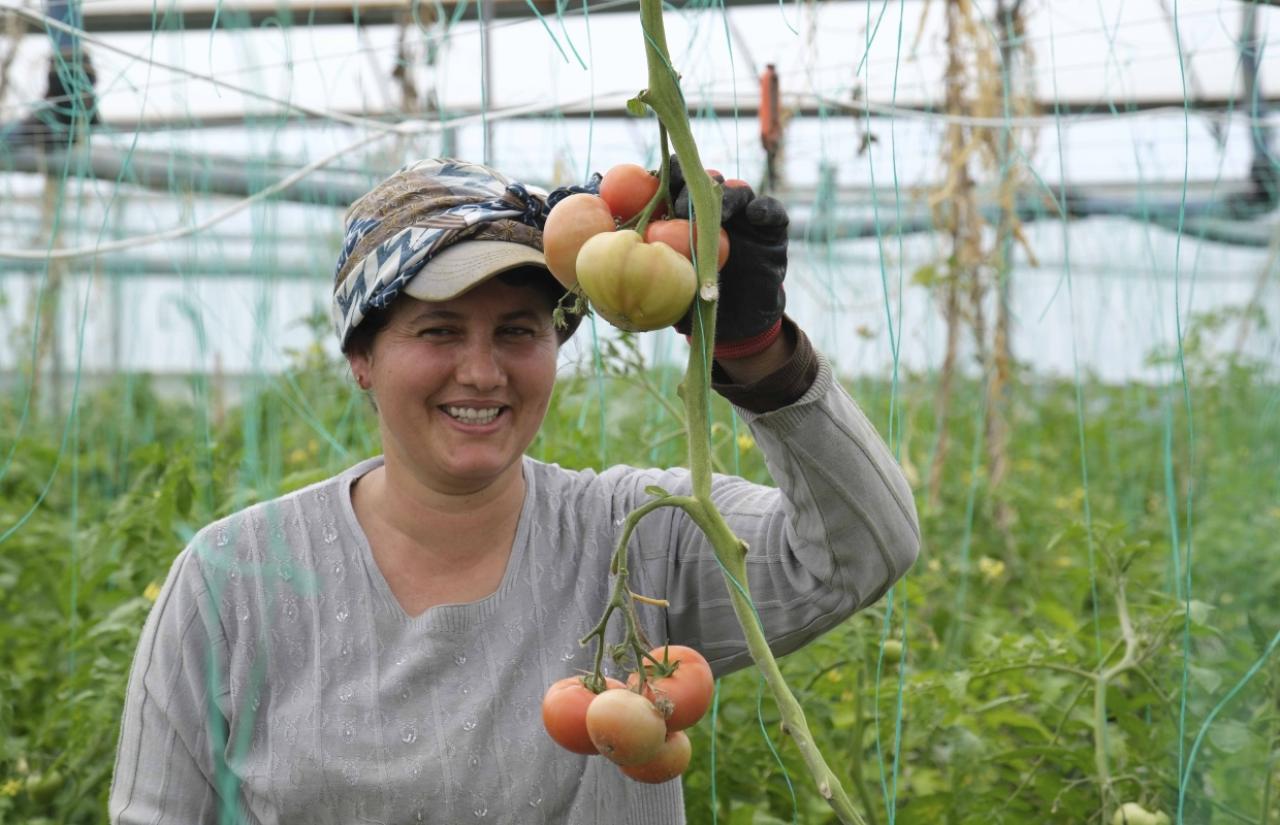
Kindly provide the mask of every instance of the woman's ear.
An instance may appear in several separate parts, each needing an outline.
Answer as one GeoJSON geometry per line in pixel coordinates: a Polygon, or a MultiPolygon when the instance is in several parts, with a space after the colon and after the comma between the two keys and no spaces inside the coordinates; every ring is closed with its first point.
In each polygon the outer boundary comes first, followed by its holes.
{"type": "Polygon", "coordinates": [[[364,353],[349,353],[347,357],[352,374],[360,388],[366,391],[370,390],[372,385],[370,377],[372,365],[370,357],[364,353]]]}

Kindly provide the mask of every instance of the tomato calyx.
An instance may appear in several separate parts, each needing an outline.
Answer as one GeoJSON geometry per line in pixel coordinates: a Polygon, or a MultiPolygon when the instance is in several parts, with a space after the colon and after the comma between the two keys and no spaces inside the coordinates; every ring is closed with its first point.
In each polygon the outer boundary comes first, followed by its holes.
{"type": "Polygon", "coordinates": [[[670,648],[668,644],[661,649],[663,653],[662,660],[655,657],[652,652],[645,653],[644,658],[651,664],[642,664],[641,671],[651,678],[663,678],[673,675],[682,664],[680,660],[670,660],[670,648]]]}
{"type": "Polygon", "coordinates": [[[590,672],[585,674],[579,679],[586,689],[597,695],[609,688],[608,681],[600,672],[590,672]]]}
{"type": "Polygon", "coordinates": [[[714,675],[707,660],[693,648],[679,645],[670,645],[650,651],[642,657],[637,672],[628,676],[628,687],[640,689],[662,714],[669,732],[685,729],[694,725],[704,716],[714,700],[714,675]]]}

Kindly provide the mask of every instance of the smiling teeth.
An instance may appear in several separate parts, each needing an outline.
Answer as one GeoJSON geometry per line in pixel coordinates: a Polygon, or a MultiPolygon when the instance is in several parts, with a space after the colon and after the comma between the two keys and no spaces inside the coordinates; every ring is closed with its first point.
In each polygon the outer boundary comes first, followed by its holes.
{"type": "Polygon", "coordinates": [[[465,423],[484,424],[492,422],[501,411],[500,407],[496,408],[480,409],[463,407],[445,406],[445,410],[448,415],[465,423]]]}

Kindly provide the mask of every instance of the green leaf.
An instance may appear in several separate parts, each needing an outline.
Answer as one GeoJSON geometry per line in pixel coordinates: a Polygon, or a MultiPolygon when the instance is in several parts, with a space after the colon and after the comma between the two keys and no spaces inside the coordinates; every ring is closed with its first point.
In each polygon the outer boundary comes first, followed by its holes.
{"type": "Polygon", "coordinates": [[[650,495],[656,498],[664,498],[670,496],[670,493],[660,486],[656,485],[650,485],[645,487],[645,492],[650,495]]]}
{"type": "Polygon", "coordinates": [[[912,273],[911,280],[912,284],[928,288],[937,284],[939,280],[939,274],[937,268],[931,264],[922,266],[917,269],[912,273]]]}
{"type": "Polygon", "coordinates": [[[915,768],[904,772],[903,779],[907,791],[913,796],[927,796],[943,792],[947,789],[947,782],[940,771],[930,768],[915,768]]]}
{"type": "Polygon", "coordinates": [[[1215,693],[1221,685],[1223,680],[1221,675],[1215,670],[1189,665],[1188,670],[1192,679],[1204,689],[1211,694],[1215,693]]]}
{"type": "Polygon", "coordinates": [[[1272,638],[1272,634],[1268,633],[1252,613],[1247,614],[1247,622],[1256,650],[1259,655],[1265,654],[1272,638]]]}
{"type": "Polygon", "coordinates": [[[1192,599],[1186,606],[1191,622],[1195,625],[1203,627],[1208,626],[1208,620],[1211,613],[1214,609],[1213,605],[1197,600],[1192,599]]]}
{"type": "Polygon", "coordinates": [[[184,517],[189,516],[191,509],[194,496],[194,490],[189,477],[185,472],[178,479],[175,488],[175,504],[177,513],[184,517]]]}
{"type": "Polygon", "coordinates": [[[635,117],[645,117],[648,113],[648,108],[644,102],[637,96],[626,101],[626,108],[629,114],[635,117]]]}
{"type": "Polygon", "coordinates": [[[943,680],[945,686],[952,699],[958,701],[962,700],[966,694],[971,676],[970,672],[966,670],[960,670],[953,673],[946,675],[943,680]]]}
{"type": "Polygon", "coordinates": [[[1243,750],[1250,742],[1252,737],[1248,727],[1239,722],[1232,720],[1219,721],[1211,727],[1208,737],[1215,748],[1224,753],[1233,754],[1243,750]]]}
{"type": "Polygon", "coordinates": [[[1061,604],[1052,600],[1043,600],[1036,605],[1036,611],[1042,615],[1056,626],[1069,633],[1075,634],[1080,626],[1080,619],[1061,604]]]}
{"type": "Polygon", "coordinates": [[[1052,738],[1052,734],[1039,719],[1032,715],[1008,708],[1000,708],[984,714],[984,724],[991,725],[997,725],[1007,728],[1023,729],[1036,732],[1047,741],[1052,738]]]}

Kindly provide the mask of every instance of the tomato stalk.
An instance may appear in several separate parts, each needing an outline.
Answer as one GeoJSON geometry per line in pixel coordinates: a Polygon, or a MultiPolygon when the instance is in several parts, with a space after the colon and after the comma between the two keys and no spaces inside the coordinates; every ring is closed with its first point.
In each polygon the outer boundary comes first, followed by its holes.
{"type": "Polygon", "coordinates": [[[670,153],[666,128],[659,123],[661,156],[659,172],[659,186],[644,208],[633,219],[622,224],[619,228],[632,228],[643,237],[651,217],[658,205],[665,202],[668,216],[673,215],[674,211],[669,190],[670,170],[670,153]]]}
{"type": "MultiPolygon", "coordinates": [[[[645,37],[649,85],[637,98],[658,116],[662,138],[670,140],[684,172],[690,198],[695,241],[694,259],[699,285],[695,301],[688,366],[679,393],[684,405],[693,496],[679,498],[664,494],[629,514],[618,550],[624,560],[614,559],[615,566],[625,572],[626,542],[640,517],[660,506],[679,506],[706,534],[721,565],[736,616],[743,630],[749,651],[774,696],[786,732],[793,738],[819,791],[845,825],[866,825],[815,743],[800,704],[785,682],[767,641],[747,589],[746,544],[735,535],[711,500],[712,460],[710,438],[710,370],[713,357],[718,289],[717,258],[721,211],[721,186],[708,175],[696,173],[704,168],[689,123],[686,106],[676,74],[670,62],[660,0],[641,0],[641,25],[645,37]]],[[[604,622],[620,595],[615,586],[614,597],[598,630],[600,634],[597,663],[602,655],[604,622]]],[[[663,195],[668,186],[667,152],[664,146],[662,178],[658,195],[663,195]]],[[[628,615],[628,641],[634,645],[633,614],[628,615]]],[[[644,680],[644,668],[640,666],[640,679],[644,680]]]]}
{"type": "Polygon", "coordinates": [[[609,601],[599,622],[579,643],[585,646],[596,638],[595,655],[591,677],[595,680],[603,680],[602,666],[606,642],[606,629],[614,611],[621,611],[625,623],[623,647],[629,648],[636,661],[639,674],[638,692],[643,692],[645,680],[643,662],[652,646],[646,637],[635,613],[634,602],[654,603],[662,601],[634,595],[628,587],[627,547],[630,537],[643,517],[654,510],[664,507],[687,507],[694,501],[688,497],[663,494],[628,514],[611,561],[610,571],[615,577],[609,601]]]}

